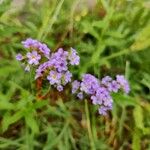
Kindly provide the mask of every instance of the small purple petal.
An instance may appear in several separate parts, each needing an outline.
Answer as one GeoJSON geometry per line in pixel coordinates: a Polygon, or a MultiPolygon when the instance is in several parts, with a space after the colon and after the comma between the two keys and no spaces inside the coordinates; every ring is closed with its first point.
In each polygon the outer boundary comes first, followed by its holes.
{"type": "Polygon", "coordinates": [[[71,48],[71,50],[68,56],[69,61],[70,59],[70,64],[73,65],[79,65],[80,59],[81,58],[77,55],[77,51],[75,49],[71,48]]]}
{"type": "Polygon", "coordinates": [[[80,90],[86,93],[87,94],[94,94],[99,87],[100,86],[99,82],[97,78],[90,74],[84,74],[82,80],[80,90]]]}
{"type": "Polygon", "coordinates": [[[102,78],[101,84],[105,85],[106,86],[110,85],[109,84],[112,80],[113,79],[109,76],[104,76],[106,77],[102,78]]]}
{"type": "Polygon", "coordinates": [[[71,71],[67,71],[64,75],[64,85],[65,85],[69,82],[71,82],[72,73],[69,72],[71,71]]]}
{"type": "Polygon", "coordinates": [[[116,77],[116,81],[117,81],[119,85],[120,83],[120,85],[126,94],[128,94],[130,91],[130,87],[128,82],[123,75],[117,75],[116,77]]]}
{"type": "Polygon", "coordinates": [[[81,101],[83,98],[83,93],[81,92],[80,91],[77,95],[77,96],[81,101]]]}
{"type": "Polygon", "coordinates": [[[59,85],[57,87],[58,92],[59,91],[63,91],[63,86],[59,85]]]}
{"type": "Polygon", "coordinates": [[[32,64],[37,65],[39,64],[39,60],[41,59],[41,55],[38,54],[37,51],[31,51],[33,52],[28,52],[26,55],[28,59],[28,63],[32,65],[32,64]]]}
{"type": "Polygon", "coordinates": [[[32,50],[40,51],[43,55],[49,59],[50,51],[50,50],[47,46],[47,45],[38,41],[31,38],[29,38],[24,41],[22,41],[23,46],[26,48],[28,48],[32,50]]]}
{"type": "Polygon", "coordinates": [[[76,80],[72,82],[72,92],[73,94],[77,92],[77,91],[80,87],[80,82],[76,80]]]}
{"type": "Polygon", "coordinates": [[[59,73],[55,71],[51,70],[48,76],[47,77],[47,78],[49,81],[51,85],[58,84],[62,83],[61,82],[61,77],[62,77],[61,73],[59,73]]]}
{"type": "Polygon", "coordinates": [[[110,92],[114,92],[117,93],[120,88],[120,86],[117,81],[113,80],[112,82],[108,84],[108,89],[110,92]]]}
{"type": "Polygon", "coordinates": [[[20,53],[16,55],[16,60],[21,61],[23,58],[22,53],[21,55],[20,53]]]}

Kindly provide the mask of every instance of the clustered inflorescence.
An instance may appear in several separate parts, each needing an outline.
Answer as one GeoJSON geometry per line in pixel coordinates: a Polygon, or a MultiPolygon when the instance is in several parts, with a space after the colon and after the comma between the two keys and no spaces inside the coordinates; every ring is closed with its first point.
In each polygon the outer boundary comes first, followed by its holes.
{"type": "MultiPolygon", "coordinates": [[[[68,51],[66,51],[61,48],[59,48],[57,52],[53,53],[49,53],[51,52],[47,45],[36,40],[29,38],[22,42],[24,48],[28,49],[28,51],[24,57],[21,53],[17,54],[16,58],[17,60],[22,62],[25,66],[25,71],[30,71],[30,67],[35,67],[35,79],[41,78],[44,79],[48,80],[50,84],[57,88],[58,91],[62,91],[64,86],[68,83],[71,82],[72,74],[68,69],[69,69],[69,65],[79,65],[80,59],[75,49],[72,48],[68,51]]],[[[129,94],[130,88],[128,82],[123,75],[117,75],[115,80],[108,76],[104,77],[101,81],[94,76],[90,74],[84,74],[81,81],[76,80],[72,82],[72,93],[77,95],[78,99],[83,99],[85,95],[86,96],[89,96],[92,101],[93,105],[98,105],[100,106],[99,110],[99,114],[106,115],[107,111],[112,109],[112,105],[113,101],[111,94],[112,92],[117,93],[121,88],[125,93],[129,94]]]]}
{"type": "Polygon", "coordinates": [[[99,108],[99,114],[106,115],[106,113],[107,111],[112,109],[113,100],[111,96],[112,91],[113,92],[116,93],[121,89],[127,94],[128,94],[130,90],[129,85],[127,81],[124,77],[123,75],[118,75],[116,76],[116,80],[113,80],[111,77],[107,76],[103,78],[102,79],[101,81],[94,76],[90,74],[84,74],[81,81],[78,81],[76,80],[72,82],[72,94],[77,93],[77,97],[80,99],[83,99],[84,97],[84,95],[88,95],[92,101],[92,104],[101,106],[99,108]]]}
{"type": "Polygon", "coordinates": [[[72,73],[68,70],[68,66],[71,65],[78,65],[80,60],[80,59],[75,49],[71,48],[70,51],[65,51],[61,48],[59,48],[57,52],[53,53],[50,53],[50,49],[47,46],[47,45],[40,42],[36,40],[30,38],[22,42],[23,46],[28,49],[29,52],[24,56],[23,55],[19,53],[16,57],[17,60],[21,61],[25,64],[26,64],[25,70],[28,71],[30,71],[30,69],[33,65],[36,69],[35,73],[36,71],[35,79],[39,78],[40,77],[47,79],[49,81],[50,85],[52,85],[57,88],[58,91],[62,91],[64,86],[69,82],[71,82],[72,73]]]}

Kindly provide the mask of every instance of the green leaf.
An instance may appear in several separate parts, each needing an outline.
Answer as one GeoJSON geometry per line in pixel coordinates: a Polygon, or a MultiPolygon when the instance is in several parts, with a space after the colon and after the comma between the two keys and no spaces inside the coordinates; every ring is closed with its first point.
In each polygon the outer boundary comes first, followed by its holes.
{"type": "Polygon", "coordinates": [[[141,32],[136,36],[136,39],[134,43],[131,47],[131,50],[136,51],[148,48],[150,45],[150,25],[147,25],[147,26],[143,28],[141,32]]]}
{"type": "Polygon", "coordinates": [[[23,111],[19,111],[14,114],[12,116],[11,113],[8,112],[4,114],[2,122],[2,130],[3,132],[7,130],[10,125],[20,120],[23,116],[23,111]]]}
{"type": "Polygon", "coordinates": [[[48,150],[52,148],[53,148],[54,145],[58,144],[60,140],[61,140],[64,135],[65,137],[65,133],[66,133],[68,128],[69,122],[66,122],[64,125],[64,126],[58,136],[49,143],[42,149],[47,150],[48,150]]]}
{"type": "Polygon", "coordinates": [[[14,108],[14,105],[13,104],[9,102],[10,98],[10,96],[14,93],[12,93],[11,89],[9,89],[9,93],[5,94],[5,95],[2,93],[0,93],[0,110],[10,110],[14,108]]]}
{"type": "Polygon", "coordinates": [[[144,128],[143,119],[143,111],[140,105],[136,105],[135,109],[134,107],[134,112],[133,113],[136,127],[142,130],[144,128]]]}
{"type": "Polygon", "coordinates": [[[142,84],[146,86],[150,89],[150,75],[147,73],[143,73],[144,75],[143,79],[141,81],[142,84]]]}
{"type": "Polygon", "coordinates": [[[90,34],[97,39],[99,39],[99,35],[97,31],[95,30],[93,26],[90,25],[92,24],[86,21],[82,23],[83,29],[84,29],[84,33],[89,33],[90,34]]]}
{"type": "Polygon", "coordinates": [[[111,95],[113,96],[115,102],[119,105],[123,107],[130,106],[136,106],[137,104],[137,103],[134,98],[131,97],[127,95],[121,94],[120,93],[116,94],[115,93],[111,95]]]}
{"type": "Polygon", "coordinates": [[[141,131],[137,128],[136,128],[133,133],[132,144],[132,149],[135,150],[141,150],[141,131]]]}
{"type": "Polygon", "coordinates": [[[34,114],[27,113],[25,116],[25,121],[27,125],[31,130],[33,133],[38,133],[39,132],[39,128],[36,120],[34,116],[32,115],[34,114]]]}
{"type": "Polygon", "coordinates": [[[105,24],[105,22],[101,20],[97,20],[99,21],[93,21],[92,26],[95,27],[100,28],[98,29],[103,28],[104,28],[105,24]]]}
{"type": "Polygon", "coordinates": [[[143,134],[146,135],[150,135],[150,127],[145,127],[143,130],[143,134]]]}
{"type": "Polygon", "coordinates": [[[47,105],[48,103],[48,101],[45,101],[41,100],[43,101],[39,100],[41,101],[36,101],[33,106],[35,110],[36,109],[41,108],[47,105]]]}
{"type": "Polygon", "coordinates": [[[0,100],[0,110],[9,110],[14,109],[14,105],[13,104],[8,102],[4,100],[0,100]]]}
{"type": "Polygon", "coordinates": [[[0,16],[9,9],[11,2],[11,0],[4,0],[1,2],[0,0],[0,16]]]}

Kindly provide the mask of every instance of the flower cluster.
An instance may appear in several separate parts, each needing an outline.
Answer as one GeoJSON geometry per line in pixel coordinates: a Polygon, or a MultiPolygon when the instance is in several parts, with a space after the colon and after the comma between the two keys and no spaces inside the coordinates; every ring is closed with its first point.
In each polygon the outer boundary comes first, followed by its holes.
{"type": "Polygon", "coordinates": [[[35,74],[36,72],[35,79],[36,79],[40,77],[49,81],[50,85],[52,85],[57,88],[58,91],[62,91],[64,86],[68,83],[71,82],[72,73],[68,70],[69,65],[78,65],[80,60],[80,59],[75,49],[71,48],[71,50],[69,51],[65,51],[61,48],[59,48],[57,52],[53,53],[50,53],[50,49],[47,46],[47,45],[40,42],[36,40],[30,38],[22,42],[23,46],[28,49],[29,52],[24,56],[23,55],[19,53],[16,57],[17,61],[21,61],[25,64],[27,64],[25,68],[26,71],[30,71],[30,67],[33,66],[36,68],[35,74]]]}
{"type": "MultiPolygon", "coordinates": [[[[47,45],[36,40],[29,38],[22,42],[23,45],[28,51],[25,56],[19,53],[16,57],[17,60],[22,62],[26,67],[25,68],[26,71],[30,71],[30,68],[33,67],[35,68],[35,79],[42,78],[42,80],[46,80],[59,91],[62,91],[64,87],[67,83],[71,82],[72,74],[69,70],[69,66],[79,65],[80,59],[78,55],[76,50],[72,48],[68,51],[63,50],[65,49],[59,48],[57,52],[51,53],[49,52],[51,52],[47,45]]],[[[108,76],[104,77],[101,81],[97,78],[94,76],[90,74],[84,74],[81,81],[76,80],[72,82],[72,93],[75,94],[76,92],[78,99],[83,99],[85,95],[89,96],[91,101],[95,105],[99,105],[99,114],[105,115],[107,111],[112,109],[113,101],[111,94],[112,92],[117,93],[121,88],[125,93],[129,94],[130,88],[128,82],[123,75],[117,75],[115,80],[108,76]]]]}
{"type": "Polygon", "coordinates": [[[108,76],[104,77],[101,81],[97,79],[97,78],[90,74],[86,74],[82,76],[82,80],[80,81],[74,80],[76,81],[72,82],[72,94],[77,93],[77,97],[80,99],[83,99],[84,95],[88,95],[89,96],[91,100],[94,105],[99,105],[99,114],[106,115],[106,113],[107,111],[112,109],[113,100],[111,96],[111,93],[114,92],[116,93],[121,89],[126,93],[128,94],[130,90],[128,82],[123,75],[118,75],[116,76],[116,80],[114,80],[110,77],[108,76]]]}
{"type": "Polygon", "coordinates": [[[48,60],[50,56],[50,50],[47,46],[47,45],[36,40],[29,38],[24,41],[22,41],[23,46],[27,49],[28,49],[29,53],[28,51],[27,53],[24,57],[23,55],[19,53],[20,54],[17,54],[16,58],[18,61],[22,61],[24,64],[25,65],[26,65],[25,69],[26,71],[30,71],[30,67],[32,66],[36,66],[40,64],[40,61],[42,61],[43,57],[46,57],[48,60]]]}
{"type": "Polygon", "coordinates": [[[47,45],[36,40],[29,38],[24,41],[22,41],[23,46],[28,49],[32,50],[36,50],[39,54],[43,55],[48,58],[49,58],[50,52],[50,50],[47,46],[47,45]]]}

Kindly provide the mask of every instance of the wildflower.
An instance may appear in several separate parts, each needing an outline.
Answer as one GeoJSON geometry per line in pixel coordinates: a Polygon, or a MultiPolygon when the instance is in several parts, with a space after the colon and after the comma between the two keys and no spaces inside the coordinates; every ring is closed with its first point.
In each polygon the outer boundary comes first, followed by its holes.
{"type": "Polygon", "coordinates": [[[102,100],[97,98],[96,96],[92,95],[91,98],[93,104],[96,105],[101,105],[102,104],[102,100]]]}
{"type": "Polygon", "coordinates": [[[75,80],[72,84],[72,93],[76,93],[77,91],[77,95],[78,99],[80,96],[83,100],[83,93],[87,94],[88,97],[89,95],[92,102],[92,104],[97,105],[101,106],[100,107],[98,111],[99,111],[99,114],[106,115],[108,110],[111,110],[112,108],[113,102],[113,98],[112,100],[111,94],[112,92],[117,93],[121,87],[126,93],[129,92],[129,85],[126,79],[121,75],[117,75],[116,80],[113,80],[111,77],[107,76],[103,78],[102,79],[101,81],[97,79],[97,78],[90,74],[84,74],[82,77],[81,84],[79,81],[75,80]]]}
{"type": "Polygon", "coordinates": [[[69,72],[71,71],[67,71],[64,75],[64,85],[65,85],[69,82],[71,82],[72,73],[69,72]]]}
{"type": "Polygon", "coordinates": [[[72,73],[68,70],[68,64],[69,66],[68,59],[68,52],[63,50],[62,48],[59,48],[57,52],[51,54],[51,55],[48,61],[40,65],[36,70],[36,74],[35,78],[37,79],[37,78],[42,76],[48,72],[50,72],[48,76],[47,77],[47,78],[50,82],[51,85],[55,85],[58,86],[57,89],[58,90],[60,91],[62,89],[63,91],[63,88],[60,88],[59,84],[62,84],[63,86],[70,82],[71,82],[72,73]],[[59,83],[57,82],[58,80],[59,82],[59,83]]]}
{"type": "Polygon", "coordinates": [[[117,81],[113,80],[112,82],[108,84],[108,89],[110,92],[114,92],[117,93],[120,88],[120,86],[117,81]]]}
{"type": "Polygon", "coordinates": [[[39,65],[39,66],[36,70],[35,80],[36,79],[40,77],[44,75],[43,74],[47,71],[45,70],[49,70],[47,69],[53,66],[52,65],[50,61],[46,61],[48,62],[45,62],[39,65]]]}
{"type": "Polygon", "coordinates": [[[62,85],[58,85],[57,88],[58,91],[63,91],[63,86],[62,85]]]}
{"type": "Polygon", "coordinates": [[[49,59],[50,54],[50,50],[47,46],[46,44],[39,43],[38,48],[40,52],[44,54],[44,56],[48,58],[49,59]]]}
{"type": "Polygon", "coordinates": [[[126,94],[128,94],[130,90],[130,87],[128,82],[123,75],[117,75],[116,78],[117,83],[118,81],[118,85],[119,83],[122,89],[123,89],[126,94]]]}
{"type": "Polygon", "coordinates": [[[51,70],[48,76],[47,77],[47,78],[49,81],[51,85],[58,84],[62,83],[61,82],[61,77],[62,77],[61,73],[59,73],[55,71],[51,70]]]}
{"type": "Polygon", "coordinates": [[[104,115],[104,117],[107,113],[107,111],[112,109],[112,106],[108,107],[104,106],[100,106],[100,109],[99,107],[98,111],[100,115],[104,115]]]}
{"type": "Polygon", "coordinates": [[[106,88],[102,87],[99,87],[96,92],[95,97],[96,98],[92,97],[93,101],[94,104],[105,105],[106,106],[110,106],[112,103],[112,99],[109,92],[106,88]]]}
{"type": "Polygon", "coordinates": [[[72,82],[72,92],[73,94],[77,92],[77,91],[80,87],[80,82],[76,80],[72,82]]]}
{"type": "Polygon", "coordinates": [[[102,84],[106,86],[108,86],[108,85],[112,80],[113,79],[109,76],[104,76],[106,77],[102,78],[101,83],[102,84]]]}
{"type": "Polygon", "coordinates": [[[21,55],[20,53],[16,55],[16,60],[21,61],[23,58],[22,53],[21,55]]]}
{"type": "Polygon", "coordinates": [[[78,65],[80,61],[80,58],[77,54],[76,50],[72,48],[71,49],[71,50],[68,56],[69,61],[70,59],[70,64],[73,65],[78,65]]]}
{"type": "Polygon", "coordinates": [[[41,56],[36,52],[38,51],[31,51],[33,52],[28,52],[26,56],[27,56],[28,60],[28,63],[31,64],[38,65],[39,63],[40,58],[41,60],[41,56]]]}
{"type": "Polygon", "coordinates": [[[98,87],[99,87],[99,83],[98,79],[93,76],[94,75],[89,74],[85,74],[85,76],[84,74],[82,80],[80,90],[86,93],[87,94],[94,94],[98,87]]]}
{"type": "Polygon", "coordinates": [[[79,92],[77,95],[77,96],[81,101],[83,98],[83,92],[79,92]]]}
{"type": "Polygon", "coordinates": [[[26,48],[33,48],[33,49],[37,47],[38,43],[38,41],[31,38],[29,38],[24,41],[22,41],[23,46],[26,48]]]}
{"type": "Polygon", "coordinates": [[[56,68],[58,72],[67,71],[68,67],[67,68],[68,63],[67,62],[67,58],[68,52],[65,51],[61,48],[59,48],[57,52],[53,53],[51,57],[50,58],[51,63],[52,63],[54,68],[56,68]]]}
{"type": "Polygon", "coordinates": [[[42,43],[37,40],[31,39],[33,38],[29,38],[24,41],[22,41],[23,46],[28,49],[37,51],[37,52],[42,54],[46,57],[49,58],[50,53],[50,49],[48,48],[46,44],[42,43]]]}
{"type": "Polygon", "coordinates": [[[103,87],[99,87],[96,92],[96,95],[97,99],[102,100],[100,101],[105,102],[105,100],[109,99],[110,97],[109,98],[109,93],[107,89],[103,87]]]}
{"type": "MultiPolygon", "coordinates": [[[[47,45],[31,38],[29,38],[22,42],[23,46],[29,50],[29,52],[27,52],[26,56],[22,56],[20,53],[16,55],[16,59],[20,61],[24,60],[22,64],[26,64],[25,71],[30,71],[30,67],[34,66],[36,69],[35,73],[36,71],[35,79],[41,77],[44,79],[46,77],[50,84],[54,86],[59,91],[63,91],[64,86],[68,83],[71,82],[72,74],[69,70],[69,65],[78,65],[80,61],[80,57],[78,55],[76,50],[72,48],[69,52],[64,50],[63,48],[59,48],[56,53],[51,53],[50,55],[50,50],[47,46],[47,45]],[[43,56],[47,58],[47,60],[42,58],[44,57],[43,56]]],[[[90,74],[84,74],[82,77],[81,82],[76,80],[72,82],[72,93],[76,93],[79,99],[83,99],[84,95],[89,96],[91,100],[93,105],[98,105],[99,109],[98,110],[99,114],[106,115],[108,111],[112,109],[113,104],[113,100],[111,94],[112,92],[117,93],[122,88],[125,93],[129,93],[130,89],[128,81],[127,81],[123,75],[117,75],[115,80],[114,80],[109,76],[105,76],[101,81],[94,76],[90,74]]]]}

